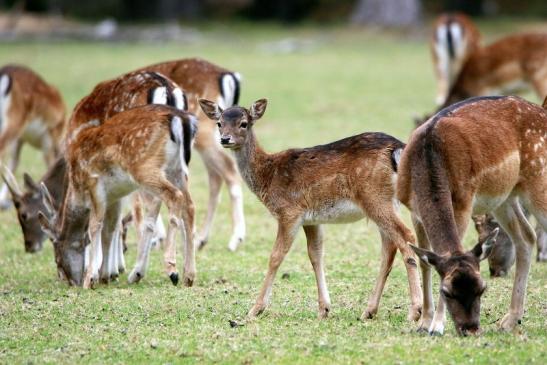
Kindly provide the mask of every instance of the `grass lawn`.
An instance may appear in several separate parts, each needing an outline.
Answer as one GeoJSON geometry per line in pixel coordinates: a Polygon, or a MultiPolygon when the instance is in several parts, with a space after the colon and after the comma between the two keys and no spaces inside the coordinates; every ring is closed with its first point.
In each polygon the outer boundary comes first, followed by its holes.
{"type": "MultiPolygon", "coordinates": [[[[409,301],[405,271],[399,254],[383,295],[378,318],[362,323],[358,319],[372,290],[380,255],[380,240],[374,225],[363,221],[349,225],[325,226],[326,271],[332,300],[331,318],[320,322],[316,317],[316,289],[303,233],[299,234],[277,277],[270,306],[261,318],[247,323],[245,316],[259,291],[276,231],[275,221],[253,195],[245,189],[245,206],[248,234],[246,241],[235,254],[226,250],[231,226],[227,195],[225,190],[208,246],[197,255],[198,280],[193,288],[174,287],[162,272],[161,251],[153,251],[148,275],[140,284],[128,286],[125,273],[118,283],[87,291],[58,282],[50,242],[40,254],[25,254],[15,210],[0,212],[0,363],[245,363],[417,363],[426,364],[473,363],[544,364],[547,359],[547,264],[532,264],[524,323],[514,334],[498,333],[496,323],[508,309],[513,271],[508,279],[487,280],[489,288],[483,298],[481,324],[486,333],[477,338],[458,338],[449,320],[442,339],[415,334],[415,324],[406,321],[409,301]],[[232,328],[228,321],[234,320],[243,325],[232,328]]],[[[147,64],[170,59],[199,56],[243,73],[242,103],[246,105],[263,96],[270,100],[266,115],[256,126],[257,137],[268,151],[324,143],[365,131],[384,131],[406,141],[412,128],[411,115],[432,111],[435,86],[424,34],[388,34],[351,29],[302,27],[290,29],[241,25],[233,28],[217,25],[203,29],[203,42],[192,44],[127,45],[123,44],[26,43],[0,45],[0,63],[17,62],[30,65],[61,90],[70,109],[99,81],[147,64]],[[293,53],[279,52],[278,41],[290,37],[301,42],[305,47],[293,53]]],[[[197,209],[197,224],[203,222],[208,194],[205,171],[197,154],[191,165],[191,189],[197,209]]],[[[38,179],[45,170],[41,157],[34,151],[26,148],[17,178],[26,170],[38,179]]],[[[525,27],[524,22],[485,23],[489,38],[525,27]]],[[[134,235],[126,257],[129,269],[135,261],[134,235]]],[[[477,238],[470,229],[465,242],[469,248],[477,238]]],[[[535,94],[524,95],[537,102],[535,94]]],[[[487,278],[486,262],[481,269],[487,278]]],[[[402,211],[408,224],[408,213],[402,211]]]]}

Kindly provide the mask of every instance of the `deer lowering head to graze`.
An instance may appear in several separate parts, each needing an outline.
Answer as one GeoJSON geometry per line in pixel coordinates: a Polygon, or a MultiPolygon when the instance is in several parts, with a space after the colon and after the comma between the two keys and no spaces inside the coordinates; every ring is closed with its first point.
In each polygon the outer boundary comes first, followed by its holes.
{"type": "Polygon", "coordinates": [[[223,182],[227,184],[231,201],[233,230],[228,245],[229,250],[235,251],[245,236],[245,225],[241,184],[236,165],[232,157],[221,149],[218,139],[218,132],[214,123],[202,117],[201,110],[198,106],[197,99],[203,98],[214,100],[224,109],[238,103],[240,92],[240,75],[201,59],[195,58],[190,58],[156,64],[142,68],[142,70],[159,72],[171,79],[181,87],[188,96],[188,110],[196,115],[202,121],[196,138],[195,147],[200,154],[207,170],[209,182],[209,200],[205,222],[197,234],[196,241],[198,248],[202,248],[207,243],[220,197],[220,189],[223,182]]]}
{"type": "MultiPolygon", "coordinates": [[[[22,146],[27,143],[42,151],[47,165],[51,166],[59,152],[59,145],[63,136],[65,124],[65,107],[61,95],[56,88],[46,82],[34,72],[26,67],[18,65],[10,65],[0,68],[0,157],[3,161],[8,157],[7,168],[13,172],[17,167],[22,146]]],[[[3,183],[0,192],[0,208],[5,209],[11,205],[8,195],[8,187],[3,183]]]]}
{"type": "Polygon", "coordinates": [[[474,224],[479,236],[478,238],[480,243],[485,242],[495,229],[499,230],[495,245],[492,249],[490,254],[487,259],[491,278],[492,277],[503,277],[507,275],[515,260],[515,248],[510,238],[505,231],[502,230],[491,214],[484,214],[471,217],[473,218],[474,224]]]}
{"type": "Polygon", "coordinates": [[[459,13],[453,14],[441,14],[434,23],[430,46],[435,74],[437,81],[437,88],[436,103],[441,106],[445,101],[451,87],[458,76],[463,66],[473,52],[479,48],[480,42],[480,35],[478,30],[470,19],[466,16],[459,13]]]}
{"type": "Polygon", "coordinates": [[[524,313],[524,302],[532,250],[536,236],[523,212],[521,204],[535,217],[543,229],[547,229],[547,113],[544,108],[517,97],[498,97],[472,98],[442,110],[415,131],[402,155],[397,186],[397,194],[400,201],[411,209],[420,248],[413,248],[421,259],[424,290],[424,303],[420,329],[441,333],[444,329],[444,312],[447,307],[459,334],[475,333],[479,332],[480,300],[487,286],[480,275],[479,261],[489,256],[497,231],[488,239],[466,252],[461,241],[472,214],[492,213],[496,220],[507,233],[516,246],[516,271],[510,307],[500,324],[504,330],[511,330],[521,321],[524,313]],[[436,313],[433,306],[430,265],[434,267],[441,278],[440,295],[436,313]]]}
{"type": "MultiPolygon", "coordinates": [[[[108,252],[111,242],[120,238],[114,233],[119,225],[121,211],[120,200],[137,189],[145,190],[153,203],[159,199],[166,204],[169,211],[169,223],[166,241],[168,247],[174,245],[176,231],[180,230],[184,239],[185,255],[184,278],[186,285],[192,285],[195,277],[195,263],[192,236],[194,207],[187,188],[186,159],[185,153],[191,144],[197,126],[195,117],[191,114],[168,106],[158,105],[146,105],[121,112],[99,125],[81,130],[67,147],[66,156],[69,174],[68,187],[60,211],[49,219],[43,214],[39,214],[40,223],[53,241],[58,273],[72,285],[82,285],[86,288],[92,287],[99,281],[99,271],[103,264],[103,252],[108,252]],[[84,255],[88,236],[90,241],[89,257],[84,255]]],[[[153,204],[157,209],[147,211],[144,227],[140,240],[147,242],[151,240],[159,210],[159,204],[153,204]]],[[[51,200],[46,187],[42,185],[48,208],[51,200]]],[[[169,262],[175,265],[175,257],[168,257],[169,262]]]]}
{"type": "Polygon", "coordinates": [[[265,99],[258,100],[248,109],[236,106],[224,110],[214,102],[201,99],[200,104],[206,115],[218,123],[221,145],[233,151],[241,174],[249,187],[275,218],[278,224],[277,237],[270,257],[268,271],[258,298],[249,313],[250,318],[263,312],[269,301],[274,279],[280,265],[291,246],[299,228],[303,227],[307,239],[308,253],[315,274],[318,290],[319,318],[326,318],[330,310],[330,300],[323,267],[323,251],[322,224],[333,223],[349,223],[367,217],[377,223],[382,241],[382,256],[376,285],[362,318],[372,318],[377,312],[382,291],[397,251],[401,251],[408,274],[411,302],[408,318],[417,320],[421,310],[419,281],[416,262],[407,242],[415,242],[410,230],[406,228],[397,215],[397,203],[394,198],[398,158],[405,144],[392,137],[381,133],[365,133],[325,145],[301,149],[291,149],[270,155],[260,148],[254,133],[254,125],[264,114],[267,103],[265,99]]]}
{"type": "Polygon", "coordinates": [[[42,193],[40,187],[40,183],[44,183],[50,191],[53,203],[55,209],[58,209],[67,185],[67,181],[66,162],[64,158],[58,158],[52,167],[46,173],[39,183],[34,182],[30,175],[24,173],[24,191],[20,188],[15,178],[9,169],[2,165],[2,177],[8,188],[11,194],[14,205],[17,211],[18,219],[22,230],[26,252],[36,252],[42,249],[43,242],[47,237],[44,231],[43,232],[38,219],[38,211],[45,211],[42,193]]]}

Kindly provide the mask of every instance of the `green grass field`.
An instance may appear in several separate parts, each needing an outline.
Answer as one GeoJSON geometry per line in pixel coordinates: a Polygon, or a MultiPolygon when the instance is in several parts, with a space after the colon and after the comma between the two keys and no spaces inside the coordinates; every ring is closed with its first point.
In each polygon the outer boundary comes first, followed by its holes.
{"type": "MultiPolygon", "coordinates": [[[[303,233],[299,234],[277,277],[270,307],[261,318],[247,323],[245,316],[259,290],[275,235],[275,221],[252,194],[245,189],[245,208],[248,232],[247,240],[235,254],[226,250],[231,226],[225,190],[208,246],[197,255],[198,280],[193,288],[174,287],[162,272],[161,251],[152,251],[149,274],[139,285],[127,285],[125,273],[118,283],[87,291],[58,282],[50,242],[40,254],[25,254],[15,210],[0,212],[0,363],[263,363],[318,363],[545,364],[547,357],[547,265],[533,262],[523,325],[513,334],[498,332],[496,323],[508,308],[513,278],[490,280],[483,300],[481,323],[485,333],[477,338],[458,338],[449,319],[445,336],[436,338],[415,334],[415,325],[405,320],[409,301],[405,271],[399,256],[386,287],[377,318],[364,323],[357,320],[365,307],[377,273],[380,254],[379,236],[374,225],[366,222],[325,227],[326,270],[332,301],[331,318],[320,322],[316,317],[316,289],[303,233]],[[228,321],[234,320],[243,325],[232,328],[228,321]]],[[[324,143],[365,131],[384,131],[406,141],[412,128],[411,115],[432,111],[435,86],[425,36],[380,33],[352,29],[307,27],[284,29],[273,26],[254,27],[243,25],[232,28],[217,26],[203,28],[203,42],[196,44],[127,45],[123,44],[0,44],[0,63],[17,62],[29,65],[60,88],[70,109],[99,81],[156,61],[199,56],[243,73],[243,105],[265,96],[270,100],[266,115],[256,126],[257,137],[268,151],[324,143]],[[312,47],[290,54],[271,51],[272,43],[288,37],[309,42],[312,47]]],[[[197,224],[203,221],[208,194],[204,167],[197,154],[191,165],[191,189],[197,210],[197,224]]],[[[38,179],[45,170],[40,155],[27,148],[17,176],[20,181],[23,170],[38,179]]],[[[522,22],[485,23],[489,38],[525,27],[522,22]]],[[[133,237],[126,258],[130,269],[136,259],[133,237]]],[[[465,244],[470,247],[477,238],[470,228],[465,244]]],[[[487,264],[482,265],[483,276],[487,276],[487,264]]],[[[525,96],[537,102],[533,94],[525,96]]],[[[403,211],[407,223],[409,214],[403,211]]]]}

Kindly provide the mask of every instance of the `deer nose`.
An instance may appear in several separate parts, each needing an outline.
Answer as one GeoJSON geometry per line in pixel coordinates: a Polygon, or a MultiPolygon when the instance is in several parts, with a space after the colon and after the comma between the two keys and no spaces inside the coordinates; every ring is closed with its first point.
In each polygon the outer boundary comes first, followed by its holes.
{"type": "Polygon", "coordinates": [[[472,324],[462,326],[461,330],[461,334],[464,336],[472,335],[476,335],[480,334],[480,328],[479,324],[474,323],[472,324]]]}
{"type": "Polygon", "coordinates": [[[226,136],[221,136],[221,144],[226,144],[230,143],[231,137],[230,135],[226,136]]]}

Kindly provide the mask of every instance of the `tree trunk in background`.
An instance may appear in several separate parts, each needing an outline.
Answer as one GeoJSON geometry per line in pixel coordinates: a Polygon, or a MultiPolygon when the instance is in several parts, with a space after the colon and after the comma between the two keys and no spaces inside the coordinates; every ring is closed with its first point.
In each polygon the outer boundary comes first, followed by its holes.
{"type": "Polygon", "coordinates": [[[402,27],[414,25],[420,21],[421,13],[421,5],[419,0],[358,0],[351,15],[351,22],[355,24],[369,24],[390,27],[402,27]]]}

